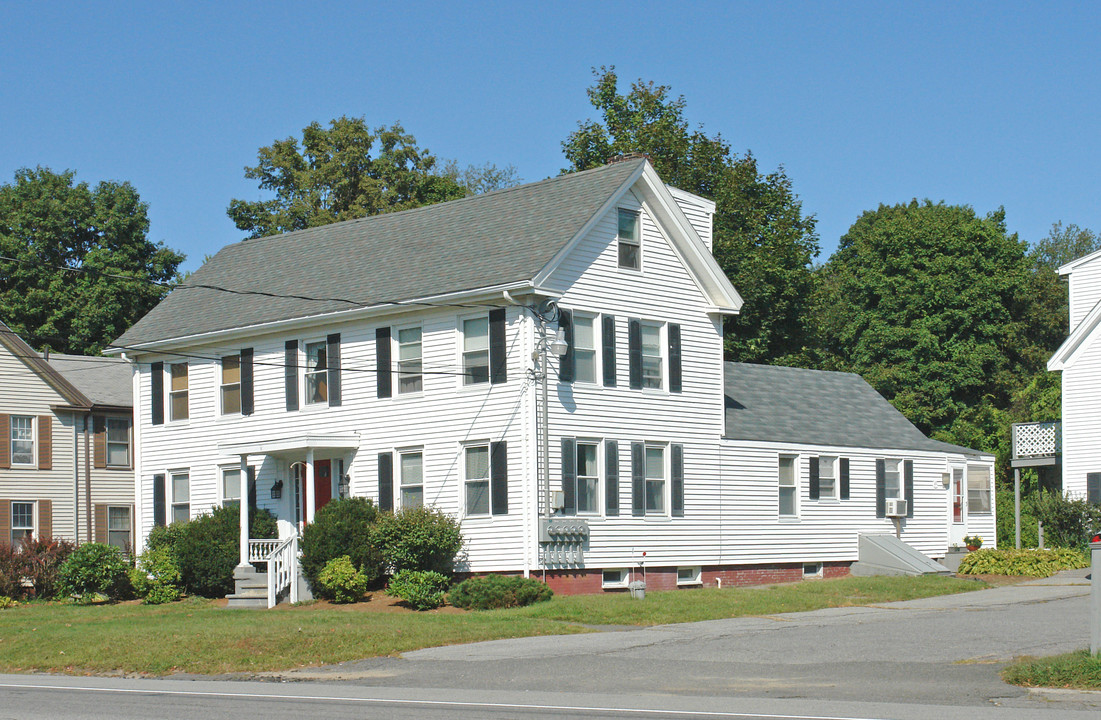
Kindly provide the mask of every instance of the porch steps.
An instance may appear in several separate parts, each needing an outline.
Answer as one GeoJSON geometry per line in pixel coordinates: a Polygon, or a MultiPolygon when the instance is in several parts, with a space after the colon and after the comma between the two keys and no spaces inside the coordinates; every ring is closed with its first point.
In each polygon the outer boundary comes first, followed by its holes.
{"type": "Polygon", "coordinates": [[[860,534],[858,541],[858,561],[850,567],[851,575],[864,577],[878,575],[905,575],[914,576],[928,574],[951,575],[952,571],[892,535],[870,535],[860,534]]]}
{"type": "Polygon", "coordinates": [[[258,572],[251,568],[246,570],[239,569],[234,571],[235,593],[226,596],[228,608],[267,609],[267,572],[258,572]]]}

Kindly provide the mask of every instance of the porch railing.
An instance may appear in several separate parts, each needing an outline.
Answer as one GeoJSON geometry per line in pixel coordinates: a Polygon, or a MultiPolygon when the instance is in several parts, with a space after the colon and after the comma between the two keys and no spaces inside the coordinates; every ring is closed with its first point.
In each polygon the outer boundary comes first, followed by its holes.
{"type": "Polygon", "coordinates": [[[1017,459],[1051,457],[1061,456],[1062,450],[1061,421],[1045,422],[1016,423],[1012,427],[1012,458],[1017,459]]]}
{"type": "Polygon", "coordinates": [[[292,604],[298,602],[298,537],[296,533],[280,543],[270,554],[267,559],[268,568],[267,577],[268,587],[267,600],[269,609],[277,604],[279,595],[288,590],[289,600],[292,604]]]}
{"type": "Polygon", "coordinates": [[[253,563],[266,562],[271,553],[283,542],[277,539],[249,539],[249,545],[248,562],[253,563]]]}

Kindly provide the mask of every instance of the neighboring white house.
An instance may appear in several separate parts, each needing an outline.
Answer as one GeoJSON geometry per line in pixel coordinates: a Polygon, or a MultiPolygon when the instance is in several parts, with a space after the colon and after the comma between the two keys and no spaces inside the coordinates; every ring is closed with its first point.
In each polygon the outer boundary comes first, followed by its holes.
{"type": "Polygon", "coordinates": [[[1058,273],[1069,278],[1069,336],[1048,362],[1048,370],[1062,372],[1062,485],[1064,493],[1101,504],[1101,414],[1097,411],[1101,400],[1101,333],[1098,327],[1101,322],[1101,250],[1061,266],[1058,273]]]}
{"type": "Polygon", "coordinates": [[[0,321],[0,544],[18,543],[23,536],[52,537],[79,542],[94,541],[114,544],[128,551],[134,547],[133,524],[134,476],[131,447],[132,374],[128,362],[113,358],[39,354],[0,321]]]}
{"type": "Polygon", "coordinates": [[[858,533],[895,533],[931,557],[940,557],[968,531],[993,539],[992,457],[928,440],[857,376],[723,363],[723,316],[737,313],[743,302],[710,254],[712,202],[665,186],[647,160],[629,159],[596,169],[443,204],[228,245],[114,344],[135,364],[134,392],[138,402],[138,514],[143,538],[155,524],[184,519],[240,498],[242,467],[256,503],[277,515],[282,536],[292,536],[330,497],[369,496],[388,509],[424,502],[459,516],[467,543],[464,571],[517,572],[544,578],[557,590],[574,592],[621,586],[643,564],[651,587],[748,582],[844,572],[858,558],[858,533]],[[539,350],[556,333],[568,348],[561,357],[551,354],[545,438],[539,350]],[[964,492],[965,477],[974,496],[970,511],[953,523],[952,492],[964,492]],[[540,482],[548,463],[551,492],[540,482]]]}

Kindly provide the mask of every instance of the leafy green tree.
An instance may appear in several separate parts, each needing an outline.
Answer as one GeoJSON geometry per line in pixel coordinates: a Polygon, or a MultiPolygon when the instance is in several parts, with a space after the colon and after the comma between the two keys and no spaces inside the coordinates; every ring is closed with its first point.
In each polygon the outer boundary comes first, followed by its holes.
{"type": "Polygon", "coordinates": [[[1002,436],[1010,403],[1032,378],[1043,372],[1047,357],[1062,338],[1058,328],[1038,310],[1041,285],[1024,242],[1006,232],[1003,209],[980,218],[970,207],[915,201],[865,212],[842,238],[838,250],[821,269],[813,317],[819,366],[858,372],[922,430],[950,440],[994,451],[995,435],[1002,436]]]}
{"type": "Polygon", "coordinates": [[[1101,238],[1094,231],[1071,224],[1064,227],[1061,221],[1052,224],[1048,235],[1032,247],[1030,254],[1038,264],[1054,270],[1071,261],[1101,249],[1101,238]]]}
{"type": "Polygon", "coordinates": [[[596,83],[587,90],[591,104],[602,114],[601,121],[586,120],[562,144],[571,172],[601,166],[618,153],[645,152],[666,183],[716,201],[713,254],[746,302],[740,315],[727,321],[725,347],[728,358],[753,362],[776,362],[803,349],[807,305],[813,286],[810,264],[819,252],[814,216],[803,215],[801,204],[782,168],[762,175],[753,154],[735,155],[721,135],[708,136],[701,128],[691,128],[685,117],[685,98],[671,96],[671,87],[637,81],[626,94],[620,94],[614,67],[595,70],[596,83]]]}
{"type": "Polygon", "coordinates": [[[397,211],[464,197],[467,190],[453,178],[439,174],[435,156],[417,146],[415,139],[396,123],[389,127],[381,126],[372,132],[364,119],[343,116],[331,121],[327,129],[315,121],[303,129],[301,147],[297,138],[289,137],[259,149],[257,166],[245,167],[246,178],[259,180],[260,189],[276,193],[274,199],[261,201],[231,200],[227,213],[238,228],[258,237],[324,225],[340,221],[397,211]]]}
{"type": "Polygon", "coordinates": [[[489,163],[479,166],[471,164],[462,169],[455,160],[447,160],[438,173],[443,176],[451,179],[463,187],[469,195],[476,195],[516,186],[524,182],[519,176],[516,168],[511,164],[503,168],[498,168],[494,163],[489,163]]]}
{"type": "Polygon", "coordinates": [[[156,284],[173,280],[184,255],[148,239],[148,206],[129,182],[99,182],[94,189],[84,182],[74,184],[74,171],[54,172],[47,168],[18,169],[13,183],[0,185],[0,255],[11,260],[0,260],[0,318],[33,347],[74,354],[96,354],[156,305],[170,289],[156,284]]]}

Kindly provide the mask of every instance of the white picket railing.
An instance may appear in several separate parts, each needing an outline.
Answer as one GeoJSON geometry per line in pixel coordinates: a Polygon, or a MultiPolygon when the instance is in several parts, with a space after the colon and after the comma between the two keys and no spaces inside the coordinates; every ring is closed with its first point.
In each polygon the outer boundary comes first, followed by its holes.
{"type": "Polygon", "coordinates": [[[249,563],[266,562],[271,553],[282,543],[277,539],[249,539],[249,546],[248,559],[249,563]]]}
{"type": "Polygon", "coordinates": [[[267,605],[269,609],[277,604],[279,595],[287,590],[290,603],[298,602],[298,535],[293,535],[282,541],[274,540],[266,540],[262,541],[250,540],[250,557],[253,543],[258,543],[258,547],[268,547],[259,543],[270,543],[272,547],[268,553],[258,561],[267,562],[267,605]]]}

